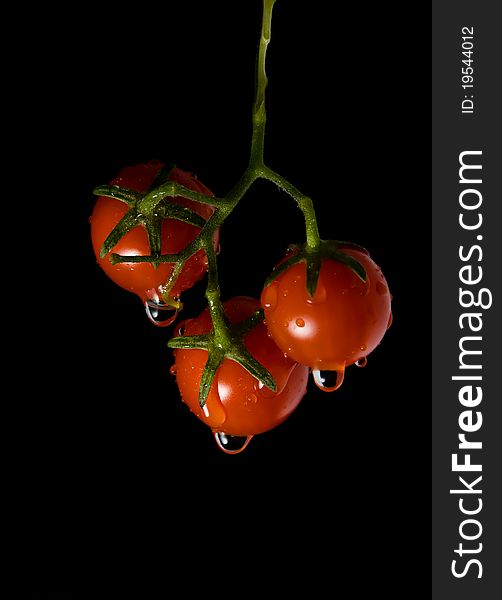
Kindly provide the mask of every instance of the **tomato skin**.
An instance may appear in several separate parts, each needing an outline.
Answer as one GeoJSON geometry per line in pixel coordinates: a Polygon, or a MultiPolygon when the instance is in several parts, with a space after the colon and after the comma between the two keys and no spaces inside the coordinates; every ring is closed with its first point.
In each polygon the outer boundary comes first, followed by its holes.
{"type": "Polygon", "coordinates": [[[366,270],[366,283],[362,282],[347,266],[330,259],[323,259],[316,292],[312,300],[306,289],[306,267],[304,262],[295,264],[281,274],[262,291],[261,303],[265,313],[265,321],[269,332],[278,346],[293,359],[300,363],[321,371],[342,371],[347,366],[365,357],[379,344],[387,329],[391,316],[391,297],[386,280],[380,269],[366,253],[350,248],[340,248],[343,252],[358,260],[366,270]]]}
{"type": "MultiPolygon", "coordinates": [[[[91,218],[91,233],[93,248],[99,265],[112,280],[123,288],[136,294],[144,301],[148,299],[158,302],[161,296],[162,289],[173,269],[173,263],[161,263],[156,270],[151,263],[119,263],[113,266],[108,256],[100,258],[100,249],[107,236],[128,210],[128,205],[118,200],[106,197],[99,197],[95,205],[91,218]]],[[[200,228],[174,219],[165,219],[162,225],[161,250],[163,254],[176,253],[184,249],[199,234],[200,228]]],[[[125,168],[110,183],[142,192],[146,192],[163,166],[158,160],[125,168]]],[[[170,297],[175,297],[201,279],[207,270],[206,254],[201,249],[188,260],[170,292],[170,297]]],[[[116,245],[111,252],[126,255],[148,255],[150,251],[147,232],[141,224],[129,231],[116,245]]],[[[168,179],[177,182],[190,189],[208,195],[213,195],[209,189],[192,175],[174,166],[168,179]]],[[[191,209],[207,220],[214,211],[214,207],[179,197],[174,197],[173,202],[191,209]]],[[[218,232],[213,240],[216,248],[218,244],[218,232]]]]}
{"type": "MultiPolygon", "coordinates": [[[[194,414],[214,431],[237,436],[249,436],[269,430],[280,424],[295,410],[305,393],[308,379],[308,368],[298,364],[283,354],[268,335],[264,324],[262,322],[245,336],[244,341],[246,347],[255,358],[268,369],[276,381],[277,389],[275,393],[263,386],[239,364],[226,358],[218,369],[204,408],[199,407],[198,399],[201,376],[208,356],[207,351],[199,349],[175,350],[175,364],[176,380],[183,400],[194,414]]],[[[259,308],[259,301],[246,297],[236,297],[224,303],[225,313],[231,323],[236,323],[248,317],[259,308]]],[[[196,318],[184,322],[184,335],[196,335],[209,332],[212,328],[209,311],[207,309],[196,318]]]]}

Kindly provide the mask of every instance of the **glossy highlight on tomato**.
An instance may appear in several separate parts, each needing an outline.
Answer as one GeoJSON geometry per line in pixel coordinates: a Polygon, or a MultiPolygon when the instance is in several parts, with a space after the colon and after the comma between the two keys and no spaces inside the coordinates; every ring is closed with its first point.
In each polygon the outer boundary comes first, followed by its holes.
{"type": "MultiPolygon", "coordinates": [[[[100,249],[107,236],[128,210],[128,205],[118,200],[102,196],[97,199],[91,218],[91,231],[93,248],[99,265],[112,280],[123,288],[138,295],[143,302],[150,301],[156,304],[178,298],[181,292],[191,287],[202,278],[207,270],[207,261],[205,252],[201,250],[188,259],[166,299],[163,287],[173,270],[173,263],[160,263],[156,269],[151,263],[120,263],[113,265],[109,259],[109,255],[100,258],[100,249]]],[[[180,252],[196,238],[201,228],[178,220],[168,218],[163,220],[161,238],[161,254],[180,252]]],[[[142,192],[148,191],[160,170],[165,166],[157,160],[146,163],[124,168],[110,183],[142,192]]],[[[128,256],[150,254],[147,232],[141,224],[128,231],[110,252],[128,256]]],[[[194,176],[174,166],[168,175],[168,180],[176,182],[192,190],[211,196],[212,192],[194,176]]],[[[190,209],[208,220],[214,211],[212,206],[175,196],[172,202],[190,209]]],[[[214,242],[216,248],[218,244],[218,235],[216,232],[214,242]]]]}
{"type": "Polygon", "coordinates": [[[312,299],[306,288],[306,262],[296,263],[282,273],[262,291],[261,303],[265,313],[265,321],[269,332],[278,346],[294,360],[311,368],[318,386],[327,391],[338,388],[341,384],[345,367],[355,363],[363,367],[366,363],[366,358],[381,341],[391,321],[391,297],[387,283],[381,270],[365,252],[351,248],[340,248],[343,252],[359,261],[366,271],[365,283],[348,267],[332,259],[323,259],[316,291],[312,299]]]}
{"type": "MultiPolygon", "coordinates": [[[[245,335],[244,342],[247,349],[274,377],[277,387],[276,393],[271,391],[236,362],[226,358],[218,369],[205,406],[201,408],[198,401],[201,376],[208,357],[207,351],[199,349],[178,349],[174,351],[175,363],[172,371],[176,376],[176,380],[183,400],[194,414],[215,432],[220,434],[217,439],[221,447],[224,436],[250,436],[270,430],[284,421],[295,410],[305,393],[308,379],[308,368],[285,356],[268,335],[265,324],[261,323],[245,335]]],[[[236,297],[224,303],[225,314],[231,323],[238,323],[253,314],[259,307],[259,301],[248,297],[236,297]]],[[[196,318],[185,321],[181,326],[183,335],[197,335],[211,331],[213,325],[207,309],[196,318]]]]}

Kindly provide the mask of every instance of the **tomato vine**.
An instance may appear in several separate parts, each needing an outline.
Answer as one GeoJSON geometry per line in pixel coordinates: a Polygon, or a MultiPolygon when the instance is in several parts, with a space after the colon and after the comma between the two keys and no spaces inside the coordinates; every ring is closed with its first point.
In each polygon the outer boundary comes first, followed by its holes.
{"type": "Polygon", "coordinates": [[[305,227],[305,243],[301,246],[295,246],[283,262],[277,266],[265,283],[265,287],[284,274],[288,269],[300,263],[305,265],[305,289],[311,299],[315,297],[322,265],[327,261],[334,261],[343,265],[364,285],[367,273],[357,253],[367,254],[363,247],[351,243],[321,239],[312,199],[301,192],[288,180],[265,163],[264,156],[266,121],[266,92],[268,81],[266,70],[267,49],[271,39],[272,17],[275,0],[263,0],[261,32],[258,49],[255,96],[252,111],[252,134],[248,165],[232,189],[225,196],[215,197],[166,178],[172,166],[162,169],[152,186],[145,193],[118,185],[99,186],[93,191],[97,195],[119,200],[127,205],[127,210],[106,238],[100,250],[100,258],[107,257],[113,265],[143,263],[150,263],[156,268],[165,262],[174,266],[160,291],[164,305],[179,309],[180,301],[172,292],[177,280],[188,260],[202,250],[207,258],[208,279],[205,294],[212,324],[212,331],[196,335],[177,335],[167,343],[172,349],[201,349],[207,351],[208,357],[201,377],[198,400],[201,408],[206,404],[216,373],[226,358],[238,363],[272,392],[277,392],[276,383],[268,369],[257,361],[245,346],[244,337],[265,318],[262,308],[241,323],[230,324],[225,315],[220,295],[217,259],[214,242],[219,229],[255,182],[260,179],[270,181],[294,200],[304,219],[305,227]],[[197,235],[179,252],[161,253],[162,225],[165,219],[180,221],[199,228],[197,235]],[[139,224],[147,231],[150,252],[146,254],[124,255],[112,251],[118,242],[139,224]],[[214,212],[205,220],[196,211],[172,202],[177,196],[193,202],[210,206],[214,212]],[[357,252],[344,252],[349,248],[357,252]]]}

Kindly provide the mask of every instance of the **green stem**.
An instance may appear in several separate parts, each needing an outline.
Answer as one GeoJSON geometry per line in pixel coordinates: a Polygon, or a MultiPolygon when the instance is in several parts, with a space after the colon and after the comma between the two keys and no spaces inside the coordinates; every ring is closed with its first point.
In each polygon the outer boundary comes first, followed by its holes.
{"type": "Polygon", "coordinates": [[[261,177],[275,183],[279,188],[287,193],[293,198],[304,215],[306,231],[306,246],[309,251],[318,251],[320,244],[320,238],[315,211],[311,198],[301,193],[298,189],[282,176],[267,167],[264,167],[261,174],[261,177]]]}
{"type": "Polygon", "coordinates": [[[208,260],[208,282],[205,295],[208,302],[209,309],[213,326],[213,334],[216,346],[221,349],[227,348],[231,342],[229,334],[229,330],[225,319],[223,307],[220,298],[220,290],[218,280],[217,265],[216,256],[212,245],[206,248],[206,252],[208,260]]]}
{"type": "Polygon", "coordinates": [[[265,65],[267,48],[271,38],[272,10],[276,0],[263,0],[263,6],[262,27],[257,59],[256,82],[256,93],[252,116],[253,128],[250,159],[250,168],[256,168],[264,165],[264,143],[266,120],[265,93],[268,82],[265,65]]]}

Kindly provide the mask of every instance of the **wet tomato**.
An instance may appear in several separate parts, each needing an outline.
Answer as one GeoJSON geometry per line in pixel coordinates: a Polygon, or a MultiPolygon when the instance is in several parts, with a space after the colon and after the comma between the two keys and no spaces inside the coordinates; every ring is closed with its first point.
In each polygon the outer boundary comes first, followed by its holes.
{"type": "Polygon", "coordinates": [[[311,368],[318,386],[329,392],[342,384],[345,367],[355,363],[359,366],[366,364],[366,357],[381,341],[391,321],[391,297],[387,283],[381,270],[365,252],[350,248],[341,248],[342,251],[359,261],[367,272],[365,283],[348,267],[331,259],[323,259],[317,287],[313,299],[308,293],[306,287],[306,267],[304,262],[297,263],[282,273],[262,291],[261,303],[265,313],[265,320],[269,333],[281,350],[294,360],[311,368]]]}
{"type": "MultiPolygon", "coordinates": [[[[93,248],[99,265],[112,280],[123,288],[136,294],[146,303],[154,307],[166,303],[170,306],[176,305],[176,299],[182,291],[188,289],[201,279],[207,270],[207,261],[204,251],[197,252],[185,264],[167,298],[162,290],[173,269],[173,263],[161,263],[156,269],[151,263],[120,263],[113,265],[107,256],[100,258],[100,249],[107,236],[128,210],[128,205],[118,200],[107,197],[99,197],[95,205],[91,219],[91,232],[93,248]]],[[[161,254],[181,252],[197,235],[201,228],[181,221],[168,218],[163,220],[161,236],[161,254]]],[[[160,161],[151,161],[148,163],[124,168],[111,183],[145,193],[149,190],[157,175],[164,166],[160,161]]],[[[147,232],[141,224],[129,231],[115,246],[111,252],[123,255],[149,255],[150,251],[147,232]]],[[[212,196],[212,192],[201,182],[192,175],[174,166],[170,172],[167,180],[176,182],[192,190],[212,196]]],[[[172,202],[190,209],[207,220],[215,209],[208,205],[192,201],[181,197],[174,197],[172,202]]],[[[218,243],[218,234],[215,234],[215,248],[218,243]]]]}
{"type": "MultiPolygon", "coordinates": [[[[227,436],[250,436],[272,429],[284,421],[297,407],[306,391],[308,376],[308,368],[285,356],[268,335],[265,324],[261,323],[244,336],[244,344],[249,351],[271,374],[275,379],[277,391],[273,392],[256,379],[238,363],[226,358],[217,370],[205,407],[201,408],[198,401],[201,376],[208,357],[207,351],[199,349],[175,349],[175,363],[173,370],[183,400],[197,417],[219,435],[220,446],[227,436]]],[[[238,323],[253,314],[259,307],[259,301],[246,297],[236,297],[224,303],[225,313],[230,323],[238,323]]],[[[210,332],[213,326],[207,309],[196,318],[183,322],[183,335],[197,335],[210,332]]]]}

